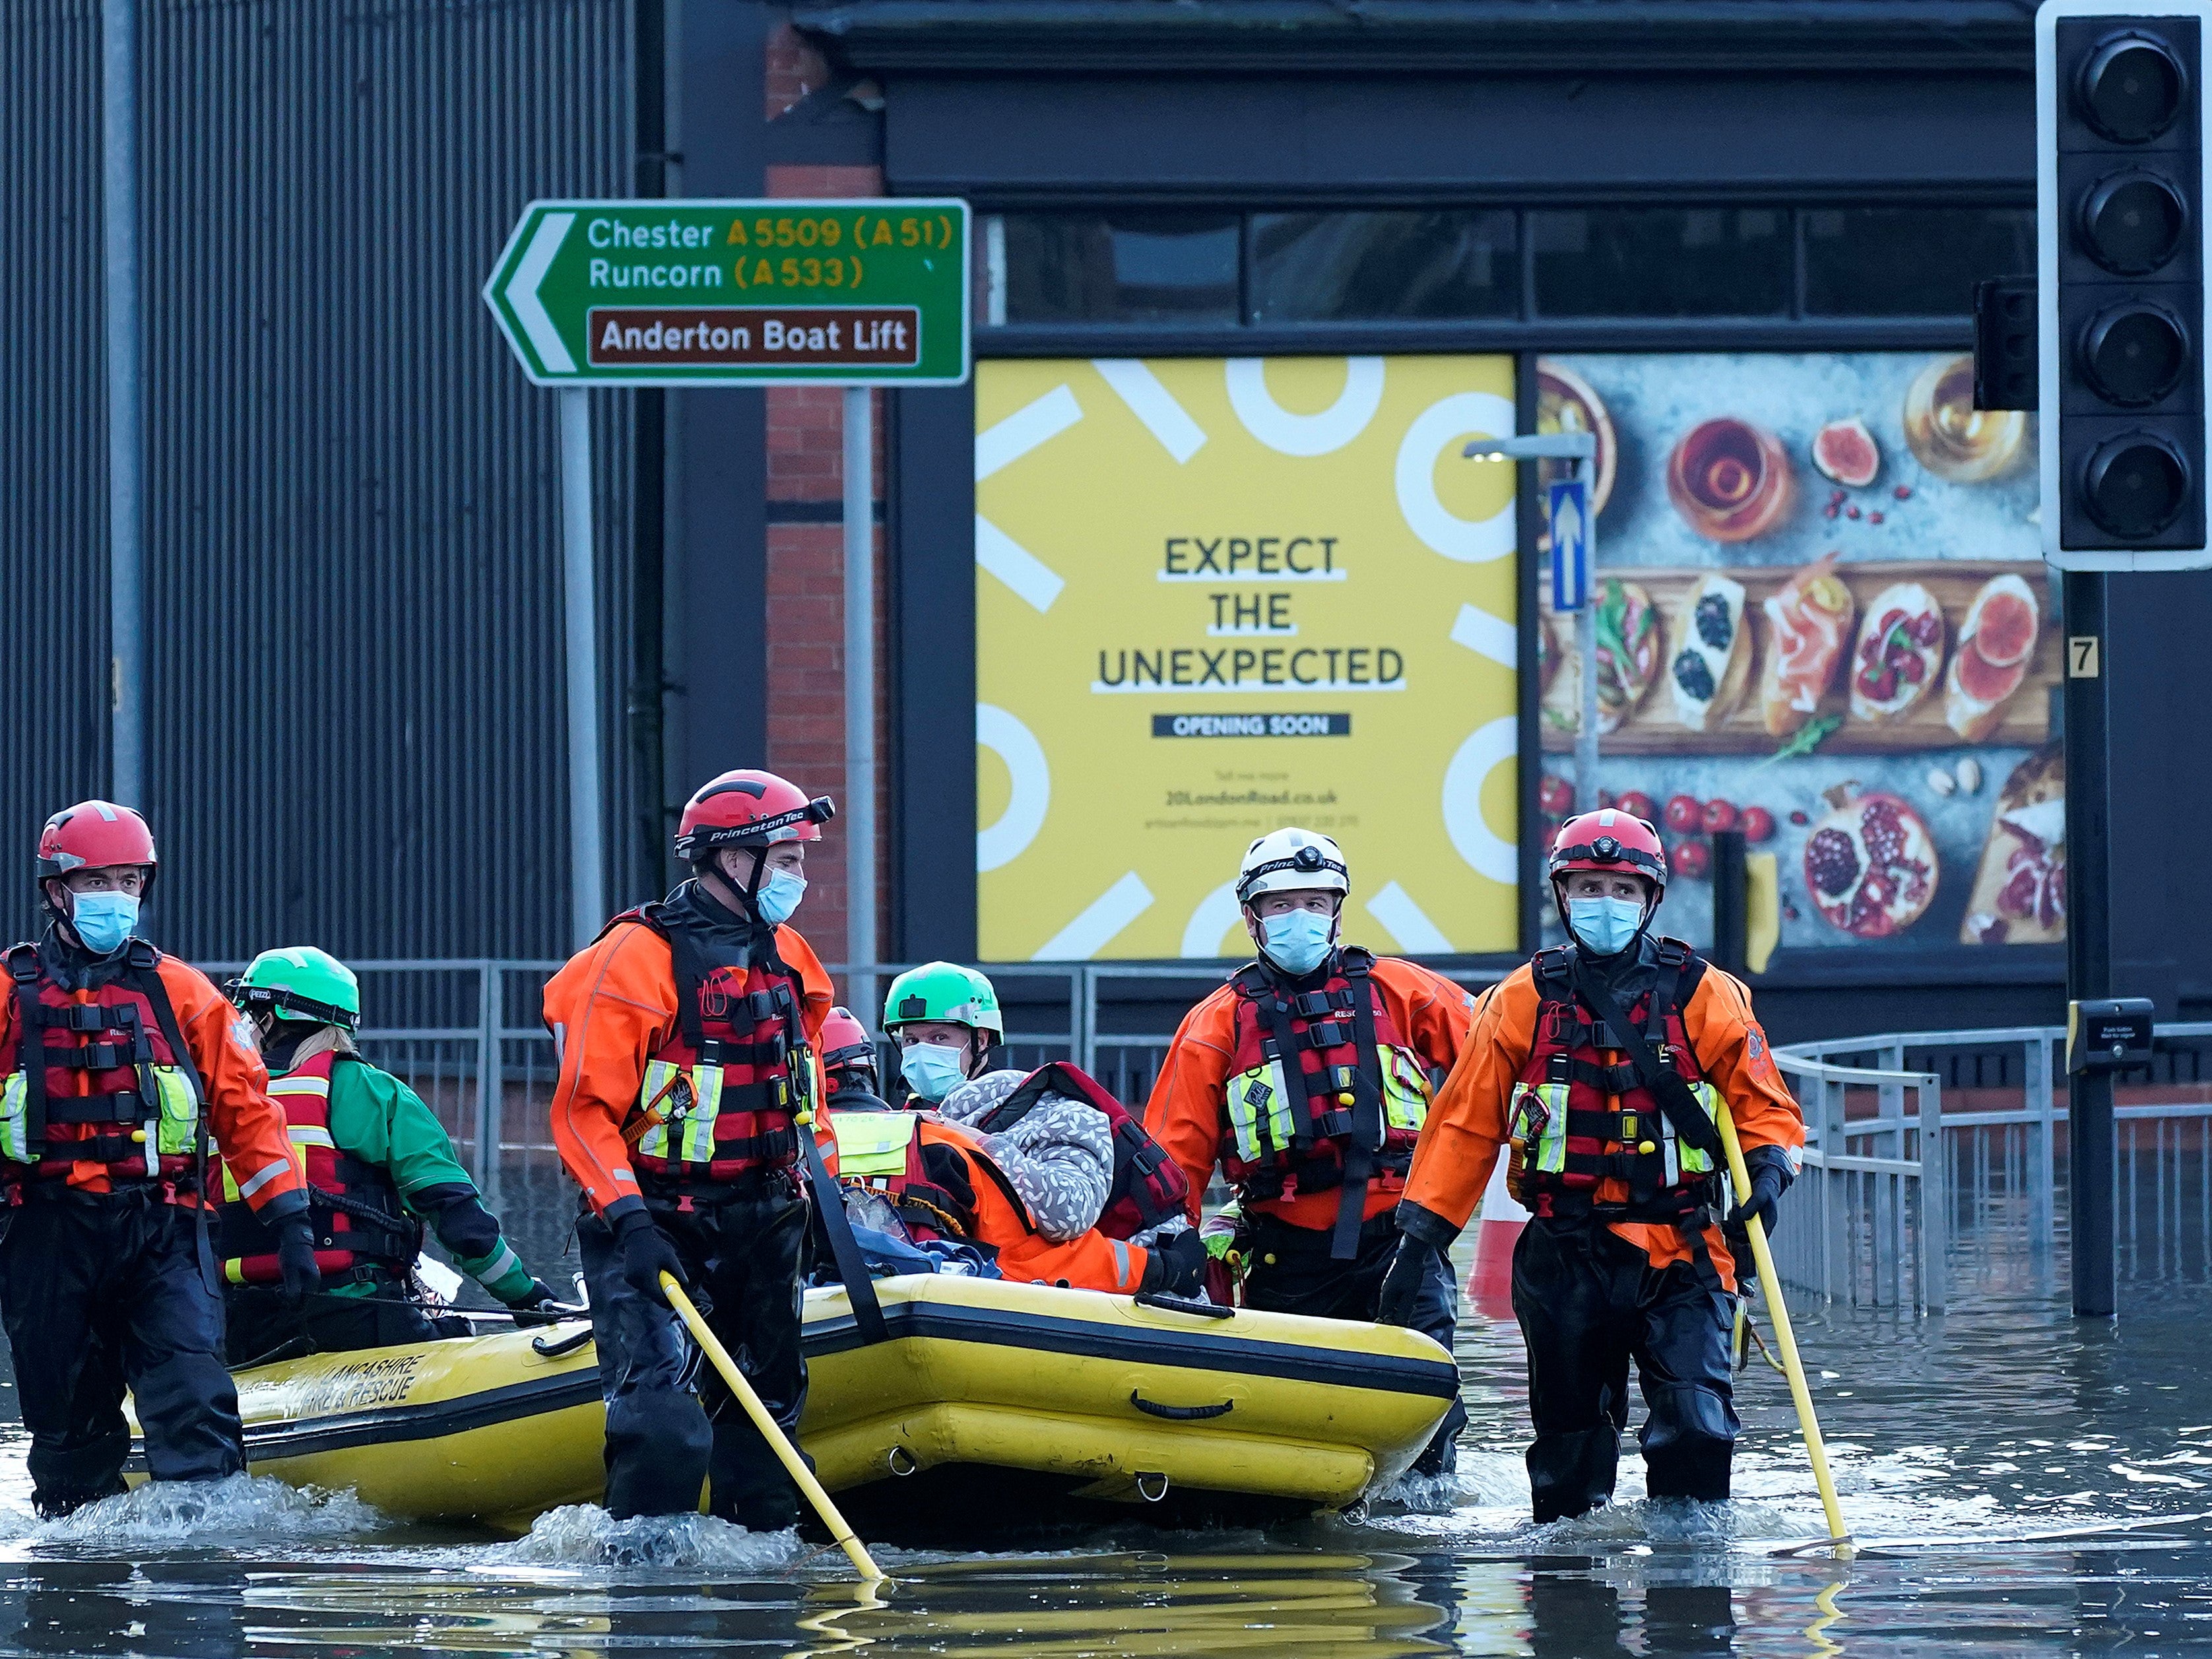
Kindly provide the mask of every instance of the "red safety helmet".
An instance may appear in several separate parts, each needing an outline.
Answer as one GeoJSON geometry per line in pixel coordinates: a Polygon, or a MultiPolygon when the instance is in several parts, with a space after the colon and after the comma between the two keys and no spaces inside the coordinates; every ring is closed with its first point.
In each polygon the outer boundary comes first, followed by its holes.
{"type": "Polygon", "coordinates": [[[820,840],[820,825],[835,817],[835,806],[828,796],[810,799],[789,781],[763,770],[741,769],[726,772],[700,788],[685,805],[673,842],[676,856],[692,862],[714,849],[730,845],[763,849],[779,842],[820,840]]]}
{"type": "Polygon", "coordinates": [[[821,1064],[832,1097],[839,1092],[836,1073],[843,1069],[866,1067],[872,1083],[878,1072],[878,1058],[877,1048],[864,1025],[843,1006],[834,1006],[826,1017],[818,1038],[821,1064]]]}
{"type": "Polygon", "coordinates": [[[59,811],[46,821],[38,842],[35,866],[37,881],[62,878],[78,869],[125,866],[143,866],[149,884],[159,863],[155,843],[147,822],[132,808],[93,799],[59,811]]]}
{"type": "Polygon", "coordinates": [[[1554,883],[1568,873],[1583,871],[1622,871],[1644,877],[1654,884],[1655,897],[1663,894],[1668,876],[1664,848],[1653,824],[1618,809],[1608,808],[1571,817],[1558,830],[1548,860],[1549,873],[1554,883]]]}

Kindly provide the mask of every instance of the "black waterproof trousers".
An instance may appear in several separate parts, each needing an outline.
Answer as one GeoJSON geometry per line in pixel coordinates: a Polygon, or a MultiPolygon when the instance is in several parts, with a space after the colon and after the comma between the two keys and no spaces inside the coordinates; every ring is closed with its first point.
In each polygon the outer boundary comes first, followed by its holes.
{"type": "Polygon", "coordinates": [[[21,1206],[0,1212],[0,1315],[9,1339],[23,1423],[32,1437],[27,1462],[36,1510],[51,1517],[125,1490],[121,1473],[131,1441],[121,1406],[126,1390],[134,1397],[150,1474],[159,1480],[213,1480],[244,1468],[237,1395],[224,1363],[222,1304],[201,1274],[192,1212],[166,1203],[149,1190],[99,1194],[35,1190],[21,1206]]]}
{"type": "MultiPolygon", "coordinates": [[[[671,1310],[641,1295],[623,1274],[621,1248],[605,1223],[586,1213],[577,1229],[606,1407],[606,1509],[616,1517],[696,1512],[704,1482],[709,1487],[709,1513],[758,1532],[787,1528],[799,1518],[799,1494],[775,1454],[671,1310]]],[[[795,1427],[804,1404],[807,1379],[800,1341],[802,1261],[809,1207],[790,1180],[778,1175],[764,1195],[703,1203],[687,1212],[655,1201],[652,1212],[685,1262],[694,1299],[775,1421],[787,1431],[795,1427]]]]}
{"type": "Polygon", "coordinates": [[[435,1316],[415,1300],[410,1280],[382,1267],[369,1271],[352,1293],[329,1287],[310,1297],[302,1309],[288,1304],[278,1285],[235,1285],[226,1290],[228,1364],[240,1368],[319,1352],[342,1352],[467,1335],[472,1328],[466,1319],[435,1316]]]}
{"type": "MultiPolygon", "coordinates": [[[[1356,1255],[1350,1262],[1332,1260],[1330,1231],[1295,1226],[1264,1215],[1255,1222],[1249,1243],[1243,1294],[1244,1305],[1261,1310],[1369,1322],[1376,1316],[1382,1282],[1401,1239],[1392,1216],[1387,1213],[1369,1219],[1361,1229],[1356,1255]]],[[[1438,1255],[1422,1285],[1410,1326],[1452,1352],[1458,1298],[1458,1285],[1447,1260],[1438,1255]]],[[[1455,1397],[1448,1413],[1413,1468],[1418,1474],[1434,1474],[1455,1469],[1457,1437],[1469,1419],[1463,1402],[1455,1397]]]]}
{"type": "Polygon", "coordinates": [[[1615,1484],[1620,1437],[1627,1424],[1627,1366],[1634,1360],[1649,1416],[1638,1431],[1650,1497],[1720,1501],[1729,1498],[1731,1449],[1739,1427],[1727,1358],[1733,1299],[1688,1263],[1654,1269],[1643,1250],[1595,1221],[1537,1218],[1528,1223],[1515,1249],[1512,1299],[1526,1345],[1534,1439],[1526,1455],[1537,1522],[1581,1515],[1610,1498],[1615,1484]]]}

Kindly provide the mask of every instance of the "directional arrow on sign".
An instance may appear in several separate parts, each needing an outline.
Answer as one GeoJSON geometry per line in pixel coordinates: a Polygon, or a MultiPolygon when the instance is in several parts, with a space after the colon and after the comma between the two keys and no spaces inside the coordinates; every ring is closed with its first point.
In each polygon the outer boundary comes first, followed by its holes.
{"type": "Polygon", "coordinates": [[[576,365],[538,297],[538,289],[576,217],[574,212],[552,212],[542,218],[506,291],[506,296],[544,367],[550,373],[574,374],[576,365]]]}

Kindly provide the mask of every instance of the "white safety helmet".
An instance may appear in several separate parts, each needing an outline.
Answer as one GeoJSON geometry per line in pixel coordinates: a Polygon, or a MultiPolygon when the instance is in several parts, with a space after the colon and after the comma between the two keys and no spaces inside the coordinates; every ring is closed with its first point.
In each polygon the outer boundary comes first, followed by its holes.
{"type": "Polygon", "coordinates": [[[1285,827],[1252,841],[1242,862],[1235,892],[1240,904],[1249,906],[1259,895],[1279,890],[1327,890],[1346,895],[1349,890],[1348,869],[1338,844],[1330,837],[1296,827],[1285,827]]]}

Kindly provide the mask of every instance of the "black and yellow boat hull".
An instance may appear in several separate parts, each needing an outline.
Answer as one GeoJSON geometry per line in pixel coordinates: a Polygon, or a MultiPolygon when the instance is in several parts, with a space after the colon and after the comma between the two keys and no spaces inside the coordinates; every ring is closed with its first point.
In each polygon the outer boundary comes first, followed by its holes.
{"type": "MultiPolygon", "coordinates": [[[[1211,1319],[1098,1293],[933,1275],[878,1282],[890,1340],[862,1343],[842,1287],[807,1293],[804,1333],[811,1381],[800,1437],[826,1487],[838,1492],[923,1471],[965,1468],[1027,1472],[1080,1498],[1136,1500],[1170,1489],[1336,1509],[1397,1478],[1426,1443],[1458,1388],[1451,1361],[1429,1338],[1395,1328],[1245,1311],[1211,1319]]],[[[238,1374],[250,1468],[295,1485],[349,1490],[393,1516],[479,1522],[520,1532],[545,1510],[601,1496],[603,1416],[596,1354],[583,1323],[283,1362],[238,1374]]]]}

